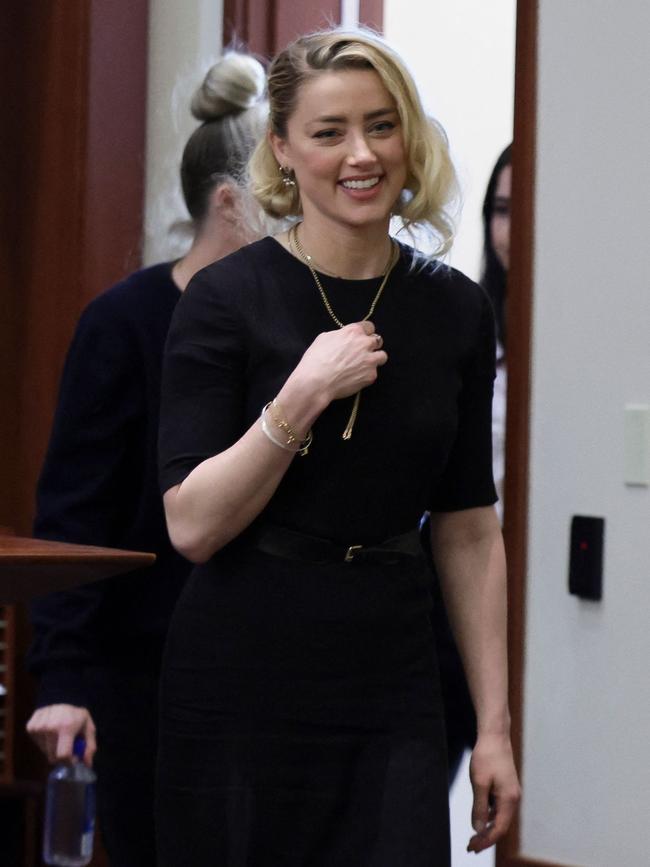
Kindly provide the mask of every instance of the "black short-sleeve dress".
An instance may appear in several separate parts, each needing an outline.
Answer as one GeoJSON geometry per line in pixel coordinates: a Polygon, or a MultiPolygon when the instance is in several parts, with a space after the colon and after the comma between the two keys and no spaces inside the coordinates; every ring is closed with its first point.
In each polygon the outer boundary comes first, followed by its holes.
{"type": "MultiPolygon", "coordinates": [[[[430,622],[430,577],[421,557],[404,558],[398,565],[362,561],[313,563],[262,553],[245,533],[194,570],[173,617],[163,664],[157,811],[159,858],[163,867],[447,867],[449,855],[444,729],[430,622]]],[[[333,402],[315,422],[309,455],[296,458],[258,521],[348,545],[375,545],[416,528],[424,510],[445,511],[488,505],[496,501],[491,468],[491,403],[494,372],[494,337],[491,306],[479,286],[443,264],[411,269],[413,251],[405,245],[372,318],[389,354],[376,383],[363,391],[352,439],[342,440],[353,398],[333,402]]],[[[319,332],[335,329],[308,269],[269,237],[206,268],[195,277],[177,307],[167,343],[160,427],[161,490],[180,483],[199,462],[231,446],[259,416],[319,332]]],[[[380,279],[353,281],[320,276],[339,320],[352,323],[364,317],[377,291],[380,279]]]]}

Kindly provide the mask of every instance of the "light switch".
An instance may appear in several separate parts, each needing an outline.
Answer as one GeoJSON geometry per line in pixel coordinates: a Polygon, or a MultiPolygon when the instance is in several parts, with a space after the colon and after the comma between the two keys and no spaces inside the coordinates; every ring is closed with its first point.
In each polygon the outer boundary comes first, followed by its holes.
{"type": "Polygon", "coordinates": [[[640,485],[647,486],[650,482],[650,407],[646,404],[627,404],[625,408],[624,457],[624,480],[627,485],[640,485]]]}

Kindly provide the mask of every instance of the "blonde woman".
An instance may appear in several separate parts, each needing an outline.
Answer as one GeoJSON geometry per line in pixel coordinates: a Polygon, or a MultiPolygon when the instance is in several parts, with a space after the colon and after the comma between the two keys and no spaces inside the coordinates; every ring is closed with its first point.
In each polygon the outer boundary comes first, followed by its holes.
{"type": "Polygon", "coordinates": [[[289,232],[257,242],[197,274],[176,311],[167,347],[161,417],[161,479],[170,536],[177,549],[197,565],[175,612],[163,664],[157,838],[161,864],[176,867],[215,864],[296,867],[442,867],[449,864],[447,785],[444,727],[429,613],[429,580],[416,531],[422,511],[432,511],[432,544],[452,623],[463,655],[480,726],[472,766],[475,799],[471,848],[478,851],[492,844],[509,826],[519,794],[509,737],[505,633],[505,564],[491,470],[490,409],[494,371],[494,330],[489,301],[474,283],[389,237],[390,216],[399,214],[407,227],[427,227],[443,252],[452,240],[446,208],[455,182],[443,134],[427,121],[411,78],[397,56],[372,33],[332,31],[301,38],[278,55],[269,71],[270,128],[249,166],[254,193],[270,215],[297,218],[289,232]]]}

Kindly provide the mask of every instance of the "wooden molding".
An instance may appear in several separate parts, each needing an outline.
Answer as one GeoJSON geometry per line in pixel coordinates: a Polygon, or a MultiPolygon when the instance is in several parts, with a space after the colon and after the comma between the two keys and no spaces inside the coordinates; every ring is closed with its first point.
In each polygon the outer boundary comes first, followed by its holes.
{"type": "Polygon", "coordinates": [[[33,508],[33,494],[49,432],[63,359],[78,315],[87,302],[139,264],[143,205],[148,3],[144,0],[117,0],[106,4],[75,0],[64,3],[25,4],[22,0],[9,0],[2,8],[7,21],[0,34],[0,91],[6,99],[9,132],[0,145],[0,159],[3,193],[2,223],[10,241],[0,281],[7,315],[0,317],[0,381],[6,406],[5,420],[0,422],[0,473],[3,482],[0,503],[0,523],[10,524],[25,535],[30,531],[33,508]]]}
{"type": "Polygon", "coordinates": [[[243,44],[247,50],[261,57],[270,58],[274,53],[274,20],[275,0],[271,0],[267,3],[258,2],[258,0],[224,0],[223,9],[223,40],[224,46],[243,44]]]}
{"type": "Polygon", "coordinates": [[[380,33],[383,32],[384,16],[384,7],[383,0],[360,0],[359,5],[359,24],[370,27],[380,33]]]}
{"type": "MultiPolygon", "coordinates": [[[[336,0],[303,0],[299,5],[290,0],[224,0],[223,22],[224,46],[236,42],[243,43],[249,51],[266,58],[271,58],[296,37],[320,28],[340,22],[340,3],[336,0]]],[[[377,0],[373,0],[377,6],[377,0]]]]}
{"type": "MultiPolygon", "coordinates": [[[[524,670],[526,600],[529,439],[529,397],[532,319],[534,231],[534,195],[536,132],[537,30],[538,0],[517,0],[516,40],[511,251],[507,301],[508,341],[508,377],[504,514],[504,534],[508,560],[510,705],[511,709],[513,746],[518,769],[522,770],[523,744],[524,670]]],[[[535,867],[535,862],[520,857],[520,824],[518,816],[505,839],[497,847],[496,867],[535,867]]]]}

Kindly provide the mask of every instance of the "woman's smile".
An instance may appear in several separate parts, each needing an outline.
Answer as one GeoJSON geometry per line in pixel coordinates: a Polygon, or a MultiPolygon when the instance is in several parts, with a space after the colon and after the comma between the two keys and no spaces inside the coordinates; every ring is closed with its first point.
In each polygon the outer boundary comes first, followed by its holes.
{"type": "Polygon", "coordinates": [[[378,193],[380,184],[382,180],[382,176],[374,175],[375,176],[361,178],[359,177],[352,177],[344,179],[338,182],[343,188],[347,192],[357,199],[365,200],[371,198],[378,193]]]}

